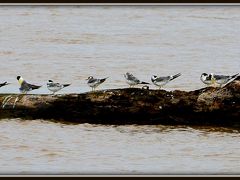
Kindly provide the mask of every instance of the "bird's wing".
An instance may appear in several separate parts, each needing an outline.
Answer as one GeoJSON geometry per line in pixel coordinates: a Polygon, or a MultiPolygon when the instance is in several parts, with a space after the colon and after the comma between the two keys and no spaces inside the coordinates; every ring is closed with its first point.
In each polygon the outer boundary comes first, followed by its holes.
{"type": "Polygon", "coordinates": [[[29,85],[31,89],[37,89],[41,87],[41,86],[30,84],[29,85]]]}
{"type": "Polygon", "coordinates": [[[87,82],[90,83],[94,83],[98,81],[98,79],[91,79],[87,82]]]}
{"type": "Polygon", "coordinates": [[[220,75],[215,75],[213,76],[216,80],[225,79],[230,79],[231,77],[230,76],[220,75]]]}
{"type": "Polygon", "coordinates": [[[172,77],[168,76],[165,76],[167,77],[160,77],[156,78],[156,81],[159,82],[163,81],[167,81],[172,77]]]}
{"type": "Polygon", "coordinates": [[[59,83],[48,83],[48,86],[51,87],[60,87],[63,86],[59,83]]]}
{"type": "Polygon", "coordinates": [[[130,74],[128,75],[127,76],[128,80],[136,82],[140,82],[140,80],[136,78],[136,77],[131,74],[130,74]]]}

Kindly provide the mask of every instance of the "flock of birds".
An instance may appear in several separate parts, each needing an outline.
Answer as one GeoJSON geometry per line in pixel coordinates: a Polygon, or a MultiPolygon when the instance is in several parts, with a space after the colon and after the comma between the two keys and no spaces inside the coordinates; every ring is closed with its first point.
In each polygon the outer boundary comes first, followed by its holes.
{"type": "MultiPolygon", "coordinates": [[[[227,75],[217,75],[212,73],[208,74],[206,73],[202,73],[200,77],[200,80],[205,84],[209,86],[214,85],[216,85],[220,87],[220,88],[223,87],[234,80],[238,77],[239,73],[231,76],[227,75]]],[[[19,96],[26,94],[30,91],[37,89],[38,89],[43,86],[40,86],[32,84],[31,84],[24,80],[21,76],[17,76],[17,79],[20,85],[19,91],[20,89],[21,94],[16,96],[13,106],[13,108],[14,108],[19,99],[19,96]]],[[[152,83],[160,89],[166,84],[180,76],[181,76],[181,72],[177,74],[168,76],[160,77],[153,75],[151,78],[152,83]]],[[[124,76],[126,80],[127,84],[129,84],[130,88],[141,84],[147,86],[148,89],[149,87],[145,84],[150,84],[150,83],[142,81],[141,81],[131,73],[127,72],[124,76]]],[[[48,80],[47,84],[47,88],[51,91],[53,95],[60,90],[71,85],[72,84],[64,84],[53,82],[52,80],[48,80]]],[[[93,92],[100,84],[101,84],[106,81],[107,78],[99,79],[90,76],[86,79],[88,84],[90,88],[91,87],[93,92]]],[[[5,97],[2,103],[2,108],[4,108],[13,97],[13,95],[7,95],[9,96],[5,97]]],[[[11,83],[5,82],[0,84],[0,88],[7,85],[11,83]]]]}
{"type": "MultiPolygon", "coordinates": [[[[208,74],[206,73],[202,73],[200,77],[200,80],[205,84],[209,86],[214,85],[218,85],[222,87],[232,81],[238,77],[239,73],[231,76],[227,75],[217,75],[212,73],[208,74]]],[[[166,84],[180,76],[181,76],[181,73],[177,73],[179,74],[161,77],[154,75],[151,78],[152,83],[160,89],[166,84]]],[[[20,85],[19,89],[21,93],[25,94],[35,89],[38,89],[43,86],[40,86],[31,84],[25,81],[21,76],[17,76],[17,79],[20,85]]],[[[141,81],[131,73],[127,72],[124,76],[126,80],[127,83],[129,84],[130,88],[140,84],[150,84],[150,83],[142,81],[141,81]]],[[[72,85],[70,84],[62,84],[54,82],[50,79],[47,83],[47,88],[54,94],[60,90],[66,87],[72,85]]],[[[88,84],[90,88],[91,87],[93,92],[100,84],[101,84],[106,81],[107,78],[99,79],[90,76],[86,79],[88,84]]],[[[10,84],[11,83],[5,82],[0,84],[0,87],[10,84]]]]}

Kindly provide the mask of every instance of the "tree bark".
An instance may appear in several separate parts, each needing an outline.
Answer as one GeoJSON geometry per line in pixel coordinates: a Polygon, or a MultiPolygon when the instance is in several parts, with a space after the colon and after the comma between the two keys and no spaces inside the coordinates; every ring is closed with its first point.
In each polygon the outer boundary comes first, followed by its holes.
{"type": "MultiPolygon", "coordinates": [[[[240,81],[238,79],[221,88],[210,87],[188,92],[178,90],[172,91],[143,89],[137,88],[116,89],[104,90],[79,94],[53,95],[19,95],[20,99],[13,109],[13,105],[16,95],[12,95],[13,97],[4,108],[0,106],[0,119],[7,118],[38,119],[43,119],[81,123],[108,124],[116,125],[135,124],[142,124],[188,125],[211,125],[231,127],[240,127],[240,81]]],[[[0,94],[0,103],[2,104],[4,100],[9,94],[0,94]]]]}

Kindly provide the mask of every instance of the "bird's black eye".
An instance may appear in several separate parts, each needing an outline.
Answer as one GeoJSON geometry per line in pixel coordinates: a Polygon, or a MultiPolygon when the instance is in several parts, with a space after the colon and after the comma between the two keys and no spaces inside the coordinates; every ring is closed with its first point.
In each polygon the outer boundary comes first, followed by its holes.
{"type": "Polygon", "coordinates": [[[49,82],[54,82],[51,80],[49,80],[49,82]]]}
{"type": "Polygon", "coordinates": [[[17,76],[17,80],[21,79],[20,78],[20,76],[17,76]]]}

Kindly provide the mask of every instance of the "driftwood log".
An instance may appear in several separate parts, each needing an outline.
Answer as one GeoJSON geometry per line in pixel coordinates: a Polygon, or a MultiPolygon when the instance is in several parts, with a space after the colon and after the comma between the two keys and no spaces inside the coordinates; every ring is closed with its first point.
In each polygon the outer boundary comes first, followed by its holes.
{"type": "MultiPolygon", "coordinates": [[[[69,122],[84,123],[121,125],[130,124],[142,124],[189,125],[213,125],[231,127],[240,127],[240,80],[239,79],[230,83],[222,88],[210,87],[188,92],[176,90],[175,91],[155,90],[136,88],[117,89],[103,90],[78,94],[54,95],[22,95],[13,109],[14,98],[11,99],[4,107],[0,106],[0,119],[7,118],[38,119],[44,119],[69,122]]],[[[10,94],[0,94],[0,103],[3,103],[3,100],[10,94]]],[[[17,95],[11,95],[14,97],[17,95]]]]}

